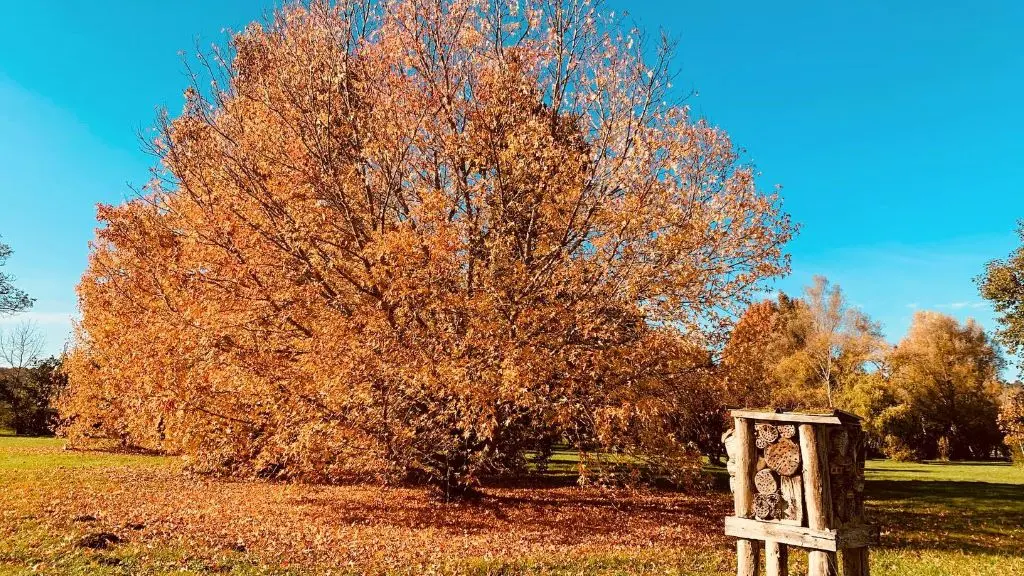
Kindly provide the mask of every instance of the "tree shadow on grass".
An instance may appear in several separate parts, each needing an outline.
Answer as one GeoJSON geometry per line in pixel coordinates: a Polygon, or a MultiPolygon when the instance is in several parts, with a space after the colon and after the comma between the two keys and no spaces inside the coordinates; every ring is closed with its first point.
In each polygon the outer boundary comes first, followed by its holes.
{"type": "Polygon", "coordinates": [[[569,545],[606,538],[629,543],[655,530],[673,529],[698,535],[719,534],[721,518],[729,511],[729,502],[720,496],[710,495],[695,496],[657,491],[604,490],[597,488],[529,488],[487,487],[483,499],[458,503],[441,503],[425,497],[422,490],[408,489],[397,491],[389,498],[366,500],[337,498],[338,492],[330,491],[314,496],[305,496],[295,502],[305,507],[305,513],[326,524],[387,526],[411,530],[439,530],[456,534],[470,533],[537,538],[553,543],[569,545]]]}
{"type": "Polygon", "coordinates": [[[896,480],[867,480],[866,487],[868,498],[873,501],[906,500],[910,499],[922,502],[942,505],[954,500],[967,499],[973,501],[991,500],[1002,501],[1008,506],[1016,508],[1018,512],[1024,511],[1024,485],[981,482],[959,481],[896,480]]]}
{"type": "Polygon", "coordinates": [[[1020,554],[1021,544],[1024,540],[1024,486],[1016,484],[954,481],[886,480],[870,480],[865,484],[871,518],[882,528],[882,544],[888,548],[931,549],[1010,554],[1020,554]]]}
{"type": "Polygon", "coordinates": [[[961,460],[949,461],[936,460],[932,461],[927,461],[926,464],[932,466],[968,466],[975,467],[979,466],[991,468],[992,467],[1002,467],[1009,468],[1014,467],[1012,463],[1003,461],[993,460],[969,461],[961,460]]]}

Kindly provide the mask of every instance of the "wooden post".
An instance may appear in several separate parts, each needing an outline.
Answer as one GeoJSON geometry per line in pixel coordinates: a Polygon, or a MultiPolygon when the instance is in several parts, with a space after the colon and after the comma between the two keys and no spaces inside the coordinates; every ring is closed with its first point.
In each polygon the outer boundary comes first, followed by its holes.
{"type": "MultiPolygon", "coordinates": [[[[754,424],[752,420],[738,417],[735,421],[735,435],[734,439],[736,452],[735,459],[736,468],[734,500],[734,511],[736,516],[742,518],[752,518],[752,513],[754,493],[753,478],[756,462],[756,448],[754,440],[754,424]]],[[[757,576],[758,570],[760,544],[756,541],[742,538],[737,540],[737,576],[757,576]]]]}
{"type": "MultiPolygon", "coordinates": [[[[832,512],[828,460],[828,440],[826,427],[817,427],[810,424],[801,424],[799,430],[801,454],[803,465],[803,479],[808,525],[810,529],[827,530],[832,528],[832,512]]],[[[838,570],[836,553],[818,550],[810,550],[808,556],[808,576],[837,576],[838,570]]]]}
{"type": "Polygon", "coordinates": [[[861,547],[859,548],[851,548],[843,550],[842,554],[843,566],[843,576],[869,576],[869,572],[868,547],[861,547]]]}
{"type": "Polygon", "coordinates": [[[765,542],[765,554],[766,576],[788,576],[788,545],[769,540],[765,542]]]}
{"type": "Polygon", "coordinates": [[[736,516],[742,518],[750,518],[754,516],[752,511],[754,495],[753,477],[754,475],[757,455],[754,440],[754,426],[752,420],[744,418],[736,418],[735,423],[734,444],[736,452],[735,459],[736,470],[735,481],[734,510],[736,516]]]}
{"type": "Polygon", "coordinates": [[[746,539],[737,539],[737,576],[758,576],[759,568],[760,542],[756,540],[746,539]]]}

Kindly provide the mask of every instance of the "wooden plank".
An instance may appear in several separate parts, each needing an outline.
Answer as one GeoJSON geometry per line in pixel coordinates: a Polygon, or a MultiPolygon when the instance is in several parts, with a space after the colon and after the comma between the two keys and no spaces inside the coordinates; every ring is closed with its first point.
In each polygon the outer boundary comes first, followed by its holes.
{"type": "MultiPolygon", "coordinates": [[[[803,485],[808,527],[815,530],[828,530],[832,528],[832,511],[828,459],[828,432],[826,427],[804,423],[799,426],[799,436],[803,469],[803,485]]],[[[808,552],[808,576],[835,576],[838,571],[837,560],[835,551],[823,551],[819,549],[808,552]]]]}
{"type": "Polygon", "coordinates": [[[804,548],[831,551],[837,550],[837,535],[835,531],[810,529],[805,527],[729,516],[725,520],[725,535],[746,539],[763,540],[770,540],[785,544],[804,548]]]}
{"type": "Polygon", "coordinates": [[[754,424],[752,420],[737,418],[735,422],[734,443],[736,472],[734,479],[734,511],[737,517],[750,518],[753,514],[753,505],[754,493],[753,478],[757,455],[754,439],[754,424]]]}
{"type": "Polygon", "coordinates": [[[788,546],[775,541],[765,541],[765,556],[766,576],[788,576],[788,546]]]}
{"type": "Polygon", "coordinates": [[[760,543],[756,541],[747,539],[741,539],[737,541],[737,576],[758,576],[760,543]]]}
{"type": "Polygon", "coordinates": [[[803,464],[803,490],[809,529],[826,530],[832,528],[832,513],[828,461],[828,440],[826,428],[801,423],[799,429],[801,456],[803,464]]]}
{"type": "Polygon", "coordinates": [[[771,521],[763,521],[730,516],[725,518],[725,535],[740,538],[758,540],[769,540],[800,547],[834,552],[842,549],[866,547],[877,542],[878,538],[876,526],[862,525],[846,527],[836,530],[819,530],[771,521]]]}
{"type": "Polygon", "coordinates": [[[843,420],[835,413],[818,413],[818,414],[762,412],[751,410],[732,410],[731,415],[734,419],[739,418],[766,421],[817,424],[842,424],[843,420]]]}

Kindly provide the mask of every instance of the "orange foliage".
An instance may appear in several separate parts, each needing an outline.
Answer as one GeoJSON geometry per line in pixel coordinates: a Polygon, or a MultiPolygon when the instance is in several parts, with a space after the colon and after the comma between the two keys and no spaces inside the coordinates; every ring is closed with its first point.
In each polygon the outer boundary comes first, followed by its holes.
{"type": "Polygon", "coordinates": [[[777,303],[769,299],[751,304],[737,322],[723,352],[721,365],[726,384],[727,403],[735,407],[770,407],[775,399],[773,392],[778,387],[775,376],[775,368],[781,357],[782,351],[779,345],[780,336],[786,320],[777,303]]]}
{"type": "Polygon", "coordinates": [[[405,1],[383,8],[352,2],[287,7],[265,26],[251,25],[210,61],[211,90],[197,77],[178,119],[163,118],[153,146],[162,161],[143,197],[120,206],[100,206],[101,223],[79,291],[82,317],[68,365],[71,385],[60,406],[72,441],[111,436],[127,444],[184,453],[197,468],[240,474],[331,480],[362,478],[427,480],[460,491],[482,475],[522,467],[525,453],[560,438],[585,451],[651,455],[677,469],[698,465],[691,443],[668,429],[680,404],[674,382],[688,385],[734,314],[764,279],[783,273],[789,264],[781,249],[792,230],[776,195],[761,192],[725,134],[668,102],[667,49],[646,64],[643,36],[581,2],[405,1]]]}

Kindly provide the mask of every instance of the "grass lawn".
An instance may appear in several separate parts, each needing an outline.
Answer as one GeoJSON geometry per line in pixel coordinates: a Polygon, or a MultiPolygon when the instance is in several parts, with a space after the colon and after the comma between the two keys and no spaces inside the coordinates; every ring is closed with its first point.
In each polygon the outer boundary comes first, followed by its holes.
{"type": "MultiPolygon", "coordinates": [[[[614,491],[553,485],[540,488],[487,487],[483,503],[458,505],[435,503],[421,490],[367,486],[307,486],[194,478],[183,474],[175,458],[64,451],[60,440],[0,437],[0,574],[362,574],[662,574],[723,575],[733,573],[732,541],[721,534],[721,518],[732,509],[728,493],[693,495],[652,491],[614,491]],[[123,541],[100,550],[81,546],[83,535],[111,532],[123,541]]],[[[872,554],[873,575],[1024,575],[1024,470],[998,464],[902,464],[873,460],[868,465],[868,492],[873,518],[883,526],[882,543],[872,554]]],[[[800,554],[793,554],[794,574],[803,566],[800,554]]]]}
{"type": "Polygon", "coordinates": [[[872,518],[882,526],[882,546],[872,558],[872,574],[953,575],[1024,575],[1024,469],[1001,463],[956,463],[936,462],[913,464],[870,460],[867,465],[867,490],[872,518]]]}

